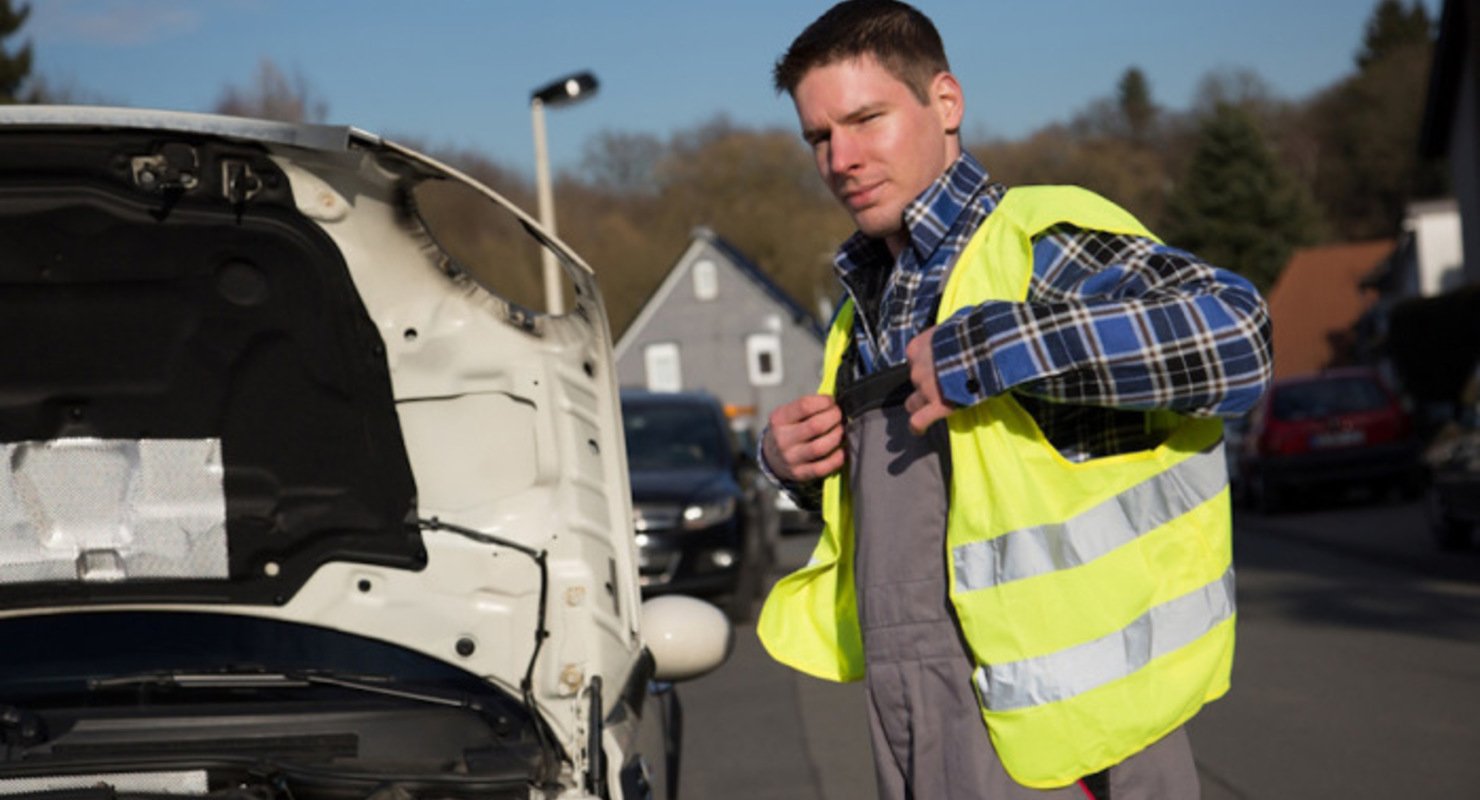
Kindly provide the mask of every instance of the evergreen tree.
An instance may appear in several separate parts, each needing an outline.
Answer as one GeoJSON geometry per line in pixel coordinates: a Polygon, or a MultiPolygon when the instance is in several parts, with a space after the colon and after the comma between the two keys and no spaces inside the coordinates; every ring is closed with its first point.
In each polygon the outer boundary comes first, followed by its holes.
{"type": "Polygon", "coordinates": [[[1397,234],[1408,202],[1415,198],[1443,194],[1447,183],[1440,165],[1420,161],[1416,148],[1426,95],[1427,74],[1432,58],[1431,26],[1426,11],[1418,3],[1405,10],[1397,0],[1382,0],[1367,23],[1365,38],[1356,58],[1360,70],[1316,97],[1309,105],[1305,127],[1316,138],[1318,158],[1312,188],[1344,239],[1364,239],[1397,234]]]}
{"type": "Polygon", "coordinates": [[[1130,67],[1122,76],[1117,85],[1117,99],[1120,112],[1130,138],[1137,142],[1144,142],[1149,134],[1157,112],[1156,106],[1152,100],[1149,85],[1143,72],[1138,67],[1130,67]]]}
{"type": "Polygon", "coordinates": [[[1366,24],[1362,46],[1356,57],[1357,66],[1363,71],[1394,53],[1415,45],[1426,45],[1432,38],[1432,24],[1423,5],[1415,0],[1406,10],[1399,0],[1381,0],[1366,24]]]}
{"type": "Polygon", "coordinates": [[[1197,144],[1186,173],[1168,201],[1167,243],[1193,251],[1211,263],[1242,274],[1262,290],[1270,288],[1295,247],[1314,242],[1321,224],[1306,189],[1282,169],[1247,110],[1221,103],[1201,124],[1197,144]]]}
{"type": "Polygon", "coordinates": [[[13,9],[10,0],[0,0],[0,103],[14,103],[20,100],[18,92],[30,73],[32,60],[32,44],[28,41],[14,52],[4,44],[5,40],[14,35],[26,21],[30,11],[30,5],[23,5],[13,9]]]}

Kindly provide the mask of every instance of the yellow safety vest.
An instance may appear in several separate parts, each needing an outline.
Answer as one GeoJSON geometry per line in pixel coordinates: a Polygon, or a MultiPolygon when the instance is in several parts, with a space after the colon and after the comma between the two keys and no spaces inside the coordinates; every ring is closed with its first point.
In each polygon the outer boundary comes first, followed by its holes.
{"type": "MultiPolygon", "coordinates": [[[[952,473],[946,539],[950,597],[977,668],[974,677],[983,716],[998,755],[1013,778],[1028,787],[1054,788],[1115,765],[1174,730],[1229,688],[1235,621],[1229,499],[1220,420],[1150,411],[1146,424],[1171,429],[1158,447],[1074,463],[1063,458],[1009,391],[947,416],[952,473]]],[[[819,678],[841,681],[861,680],[865,667],[853,580],[853,516],[846,483],[840,471],[823,481],[823,533],[808,565],[782,579],[768,596],[756,628],[763,644],[776,660],[819,678]]],[[[938,322],[962,308],[991,300],[1024,301],[1032,278],[1032,239],[1058,224],[1151,237],[1130,214],[1091,192],[1073,187],[1043,186],[1011,189],[967,244],[944,288],[938,322]]],[[[827,341],[820,393],[833,394],[835,374],[852,338],[852,304],[838,314],[827,341]]]]}

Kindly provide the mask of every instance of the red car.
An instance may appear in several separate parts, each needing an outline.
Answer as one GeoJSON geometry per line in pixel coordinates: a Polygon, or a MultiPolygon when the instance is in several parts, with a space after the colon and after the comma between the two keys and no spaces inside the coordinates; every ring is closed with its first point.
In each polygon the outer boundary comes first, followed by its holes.
{"type": "Polygon", "coordinates": [[[1373,369],[1349,368],[1277,380],[1251,414],[1247,434],[1243,437],[1237,461],[1237,495],[1248,504],[1264,512],[1277,510],[1297,492],[1315,489],[1342,489],[1354,486],[1370,487],[1377,495],[1396,487],[1406,496],[1416,496],[1423,487],[1423,474],[1419,459],[1420,446],[1409,417],[1400,400],[1373,369]]]}

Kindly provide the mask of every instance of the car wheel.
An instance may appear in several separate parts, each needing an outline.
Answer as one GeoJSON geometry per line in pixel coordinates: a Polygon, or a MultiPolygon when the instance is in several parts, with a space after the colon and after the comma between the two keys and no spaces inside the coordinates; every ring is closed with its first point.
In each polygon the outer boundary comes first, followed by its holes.
{"type": "Polygon", "coordinates": [[[754,599],[758,594],[762,571],[759,567],[754,537],[747,537],[747,542],[738,566],[736,578],[731,592],[725,597],[721,606],[733,624],[740,624],[750,621],[754,599]]]}
{"type": "Polygon", "coordinates": [[[1433,532],[1439,549],[1445,551],[1461,551],[1469,548],[1471,544],[1473,531],[1471,525],[1451,518],[1445,518],[1434,523],[1433,532]]]}
{"type": "Polygon", "coordinates": [[[752,601],[750,594],[741,587],[737,587],[735,591],[722,599],[721,607],[732,624],[737,625],[748,622],[750,617],[752,601]]]}
{"type": "Polygon", "coordinates": [[[1272,481],[1262,474],[1256,474],[1251,480],[1249,490],[1252,506],[1262,514],[1273,514],[1280,510],[1284,501],[1282,490],[1272,481]]]}
{"type": "Polygon", "coordinates": [[[1430,487],[1425,500],[1425,505],[1431,532],[1439,549],[1448,552],[1464,550],[1470,546],[1473,535],[1473,525],[1452,516],[1447,512],[1437,491],[1430,487]]]}
{"type": "Polygon", "coordinates": [[[1231,505],[1236,508],[1250,508],[1250,498],[1246,480],[1230,480],[1230,484],[1229,488],[1231,505]]]}
{"type": "Polygon", "coordinates": [[[1405,502],[1412,502],[1420,499],[1425,494],[1426,480],[1422,474],[1413,474],[1406,477],[1399,485],[1399,498],[1405,502]]]}

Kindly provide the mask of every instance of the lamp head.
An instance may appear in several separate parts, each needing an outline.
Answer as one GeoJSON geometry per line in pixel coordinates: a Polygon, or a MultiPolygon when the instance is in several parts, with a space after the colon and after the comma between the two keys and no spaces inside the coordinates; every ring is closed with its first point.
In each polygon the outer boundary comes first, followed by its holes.
{"type": "Polygon", "coordinates": [[[558,79],[533,91],[531,95],[531,101],[539,100],[544,106],[554,106],[573,103],[582,100],[595,93],[598,87],[598,81],[590,71],[582,71],[558,79]]]}

